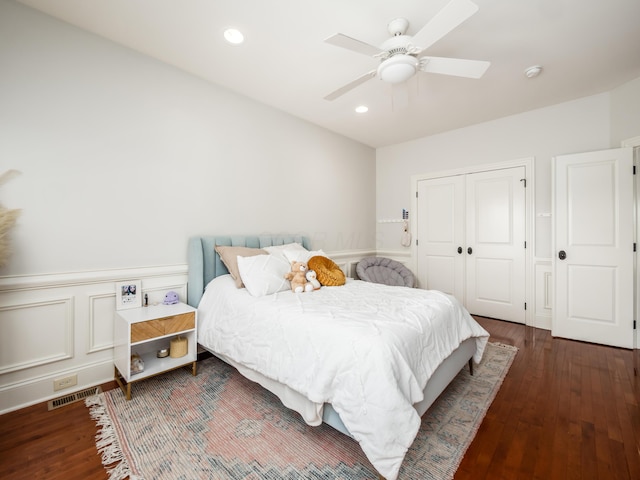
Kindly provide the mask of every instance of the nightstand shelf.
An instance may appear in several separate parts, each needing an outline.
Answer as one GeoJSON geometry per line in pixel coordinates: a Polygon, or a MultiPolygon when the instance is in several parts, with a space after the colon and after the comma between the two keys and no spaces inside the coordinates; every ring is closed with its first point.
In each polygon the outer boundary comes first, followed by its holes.
{"type": "Polygon", "coordinates": [[[185,366],[191,365],[192,375],[196,376],[197,348],[197,310],[185,304],[180,303],[173,305],[159,305],[116,311],[114,322],[114,378],[129,401],[131,397],[131,385],[141,380],[185,366]],[[162,358],[157,357],[158,350],[170,348],[171,340],[178,337],[186,339],[186,355],[176,358],[169,356],[162,358]],[[144,370],[137,373],[131,373],[131,356],[134,352],[142,358],[144,365],[144,370]]]}

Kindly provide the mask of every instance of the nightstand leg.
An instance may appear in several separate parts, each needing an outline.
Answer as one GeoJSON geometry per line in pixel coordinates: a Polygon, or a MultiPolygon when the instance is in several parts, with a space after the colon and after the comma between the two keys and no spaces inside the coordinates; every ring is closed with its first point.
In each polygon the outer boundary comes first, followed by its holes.
{"type": "Polygon", "coordinates": [[[126,383],[126,387],[124,382],[126,382],[119,372],[117,368],[118,367],[114,367],[114,379],[122,391],[126,398],[126,400],[131,400],[131,382],[126,383]]]}
{"type": "Polygon", "coordinates": [[[195,376],[197,375],[197,362],[194,361],[192,364],[192,375],[195,376]]]}

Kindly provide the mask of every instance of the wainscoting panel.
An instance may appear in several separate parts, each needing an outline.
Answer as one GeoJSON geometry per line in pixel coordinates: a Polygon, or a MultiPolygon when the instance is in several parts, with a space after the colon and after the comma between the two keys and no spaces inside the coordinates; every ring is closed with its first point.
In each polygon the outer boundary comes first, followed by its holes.
{"type": "Polygon", "coordinates": [[[89,330],[87,354],[101,351],[113,348],[113,319],[115,300],[116,297],[114,292],[109,293],[93,294],[88,295],[89,309],[89,330]]]}
{"type": "Polygon", "coordinates": [[[552,314],[553,289],[552,276],[552,265],[550,260],[536,260],[535,265],[535,323],[534,327],[551,330],[552,314]]]}
{"type": "Polygon", "coordinates": [[[77,391],[109,381],[113,378],[113,321],[116,303],[115,286],[118,281],[141,280],[143,294],[147,294],[150,303],[161,303],[167,291],[176,291],[181,301],[186,301],[187,281],[187,265],[172,266],[14,277],[0,277],[0,372],[0,414],[77,391]],[[77,377],[77,384],[58,391],[54,391],[54,380],[77,377]]]}
{"type": "Polygon", "coordinates": [[[62,297],[45,300],[37,300],[21,304],[16,304],[0,308],[0,375],[63,360],[73,357],[73,297],[62,297]],[[42,332],[38,335],[33,335],[33,332],[42,332]]]}

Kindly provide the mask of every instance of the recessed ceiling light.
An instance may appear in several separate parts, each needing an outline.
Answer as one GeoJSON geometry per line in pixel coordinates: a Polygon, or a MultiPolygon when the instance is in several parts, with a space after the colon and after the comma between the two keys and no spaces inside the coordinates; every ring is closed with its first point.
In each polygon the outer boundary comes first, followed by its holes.
{"type": "Polygon", "coordinates": [[[243,43],[244,37],[242,33],[238,30],[234,28],[229,28],[224,31],[224,36],[227,42],[233,45],[238,45],[243,43]]]}
{"type": "Polygon", "coordinates": [[[368,107],[365,105],[361,105],[357,107],[356,106],[355,111],[358,113],[364,113],[368,112],[368,107]]]}
{"type": "Polygon", "coordinates": [[[543,68],[539,65],[535,65],[535,66],[528,67],[524,72],[525,76],[528,78],[534,78],[541,74],[543,68]]]}

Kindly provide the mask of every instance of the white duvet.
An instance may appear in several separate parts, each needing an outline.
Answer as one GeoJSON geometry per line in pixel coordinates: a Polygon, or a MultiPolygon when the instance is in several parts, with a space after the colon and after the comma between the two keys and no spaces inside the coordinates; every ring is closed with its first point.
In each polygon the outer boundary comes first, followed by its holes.
{"type": "Polygon", "coordinates": [[[473,361],[480,362],[489,334],[453,298],[440,292],[380,285],[350,279],[342,287],[323,287],[317,291],[297,294],[287,291],[261,297],[252,297],[245,288],[238,289],[228,274],[215,279],[209,284],[198,309],[198,340],[209,349],[290,387],[316,403],[331,403],[374,467],[388,480],[396,479],[404,456],[419,430],[421,420],[412,405],[422,400],[425,383],[441,362],[467,338],[476,337],[477,349],[473,361]]]}

